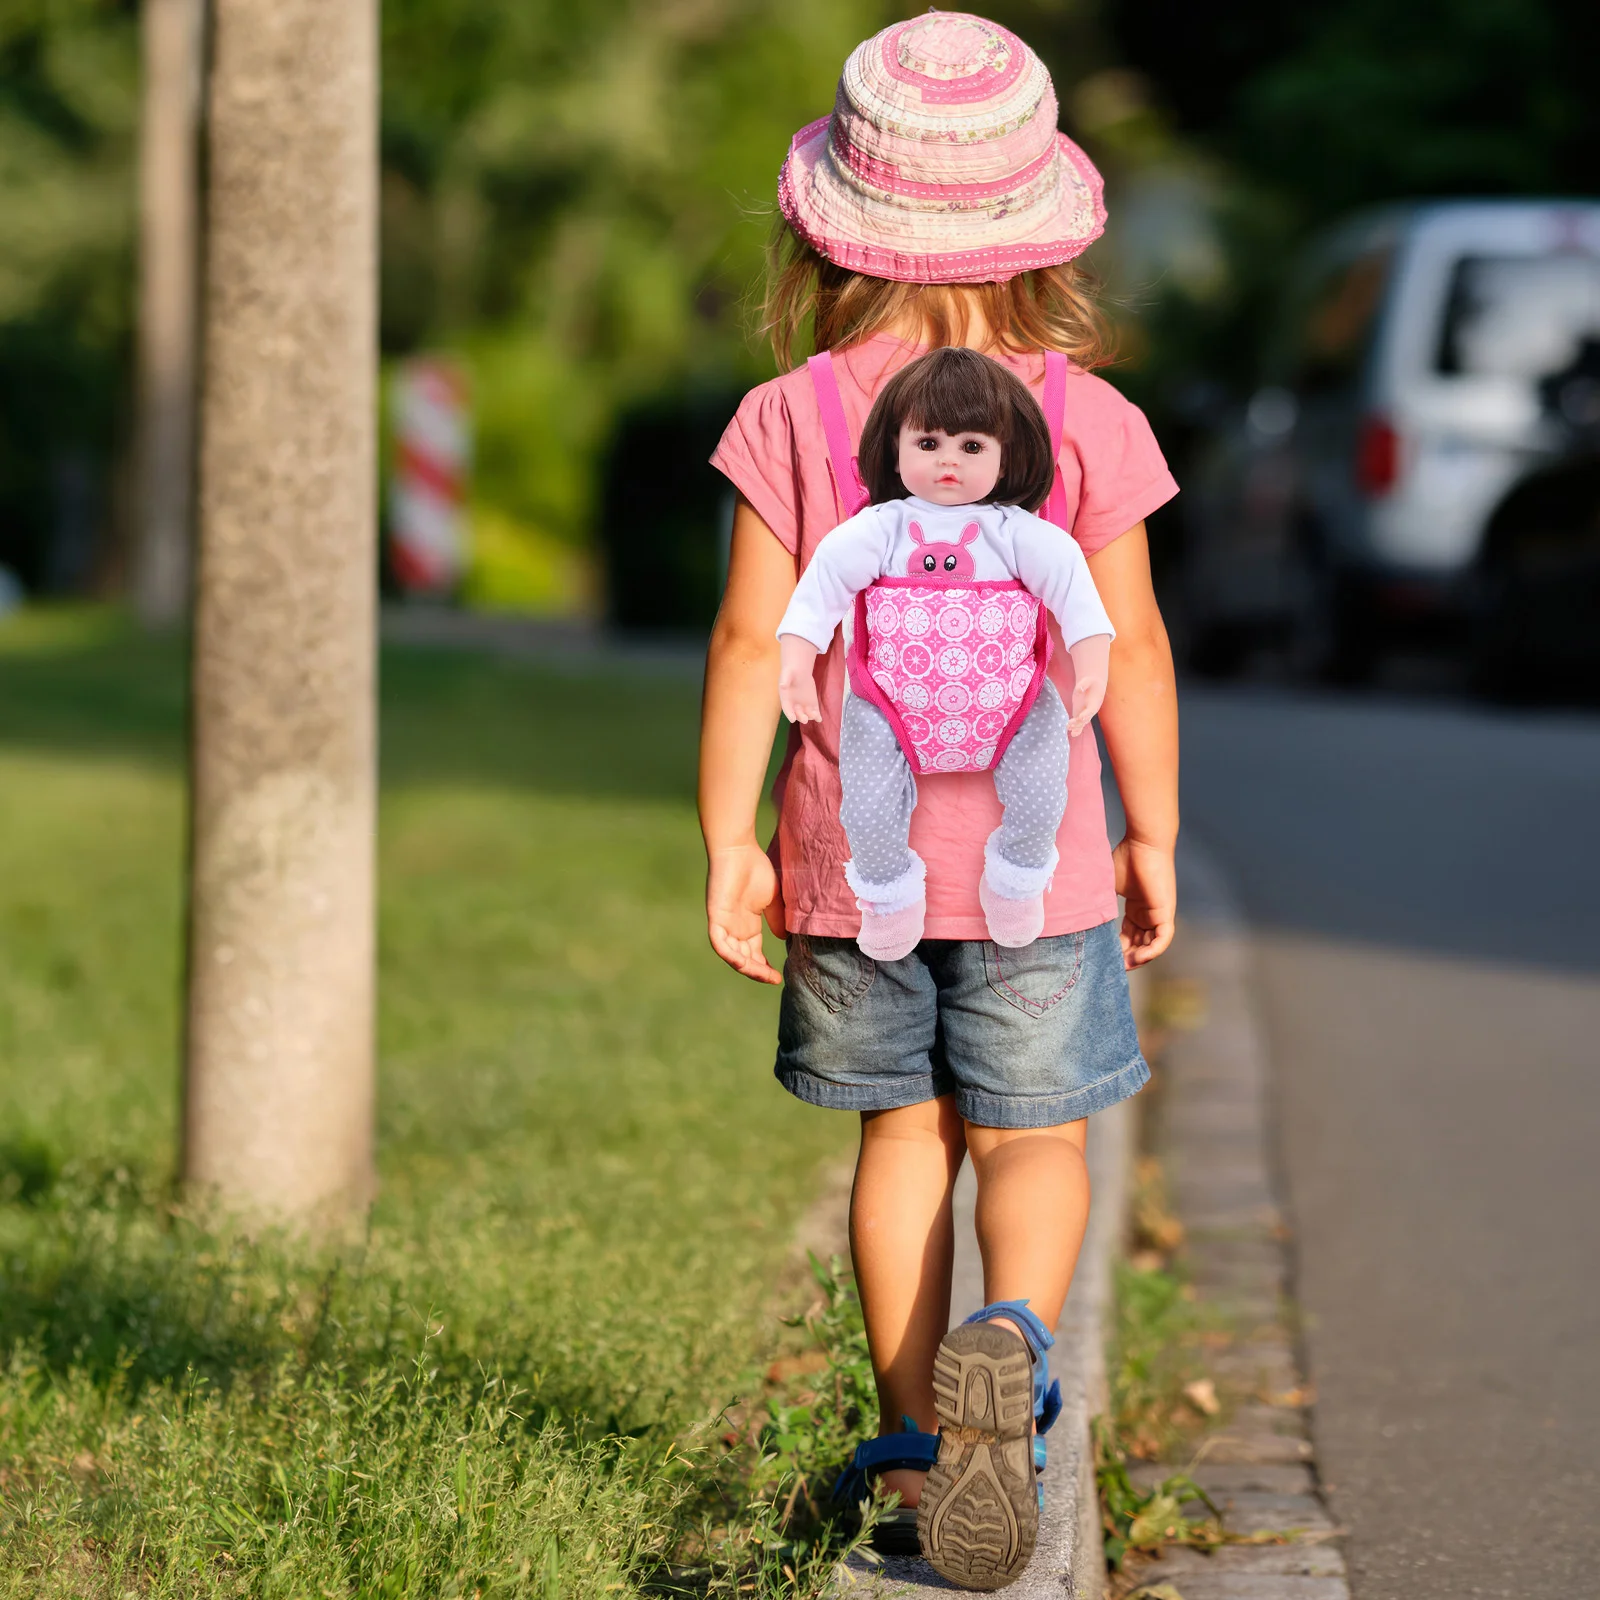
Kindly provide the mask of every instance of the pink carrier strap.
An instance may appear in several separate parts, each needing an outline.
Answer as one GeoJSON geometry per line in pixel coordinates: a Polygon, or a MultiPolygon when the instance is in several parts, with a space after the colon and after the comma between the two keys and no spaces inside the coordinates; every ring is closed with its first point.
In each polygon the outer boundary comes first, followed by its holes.
{"type": "Polygon", "coordinates": [[[823,351],[808,358],[807,365],[821,417],[837,499],[844,519],[854,515],[869,503],[870,495],[860,475],[858,459],[852,448],[849,427],[844,411],[830,352],[823,351]]]}
{"type": "Polygon", "coordinates": [[[1064,430],[1067,369],[1067,359],[1061,352],[1046,352],[1042,404],[1049,431],[1052,459],[1056,463],[1051,490],[1042,511],[1043,518],[1065,529],[1069,529],[1065,489],[1059,465],[1059,459],[1064,430]]]}
{"type": "MultiPolygon", "coordinates": [[[[870,495],[861,477],[830,353],[824,350],[807,359],[807,367],[819,409],[838,504],[844,519],[854,515],[869,503],[870,495]]],[[[1046,351],[1042,404],[1049,432],[1053,459],[1058,462],[1063,435],[1068,362],[1063,353],[1046,351]]],[[[1068,530],[1065,489],[1058,463],[1051,491],[1041,514],[1047,519],[1068,530]]]]}

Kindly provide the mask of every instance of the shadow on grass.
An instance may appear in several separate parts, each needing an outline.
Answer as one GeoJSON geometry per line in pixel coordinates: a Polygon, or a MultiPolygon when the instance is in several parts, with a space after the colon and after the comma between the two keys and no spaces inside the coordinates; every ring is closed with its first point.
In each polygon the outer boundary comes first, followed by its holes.
{"type": "MultiPolygon", "coordinates": [[[[318,1260],[269,1240],[257,1242],[197,1223],[175,1211],[167,1185],[135,1167],[69,1159],[41,1140],[12,1140],[0,1147],[0,1290],[0,1349],[25,1348],[39,1365],[58,1373],[78,1369],[100,1385],[116,1381],[129,1391],[192,1374],[221,1385],[297,1354],[308,1365],[324,1353],[336,1291],[348,1291],[349,1264],[330,1254],[318,1260]]],[[[368,1341],[377,1349],[393,1342],[388,1337],[368,1341]]]]}
{"type": "MultiPolygon", "coordinates": [[[[218,1385],[247,1384],[289,1362],[364,1370],[402,1366],[428,1342],[431,1313],[454,1313],[451,1335],[429,1346],[429,1362],[475,1383],[480,1359],[540,1394],[540,1407],[630,1433],[654,1415],[645,1400],[634,1405],[622,1355],[586,1356],[559,1331],[566,1309],[549,1286],[513,1311],[486,1302],[464,1266],[395,1227],[375,1231],[370,1250],[319,1264],[299,1253],[227,1238],[173,1209],[164,1165],[91,1157],[71,1104],[35,1118],[13,1114],[0,1142],[0,1352],[19,1349],[52,1375],[76,1368],[97,1384],[135,1390],[197,1374],[218,1385]],[[46,1142],[14,1133],[48,1126],[46,1142]]],[[[386,788],[495,788],[576,800],[660,801],[674,808],[653,901],[693,907],[688,807],[693,795],[698,691],[693,684],[616,667],[582,677],[443,650],[397,649],[384,656],[383,757],[386,788]]],[[[97,761],[137,763],[176,780],[184,759],[185,655],[178,642],[144,639],[112,614],[76,611],[0,623],[0,756],[83,763],[92,818],[97,761]]],[[[458,896],[430,878],[404,923],[402,978],[446,992],[479,1032],[414,1007],[396,1023],[413,1053],[471,1077],[503,1052],[518,1071],[534,1052],[523,1037],[549,1020],[548,1005],[577,1006],[592,980],[552,959],[500,887],[496,854],[496,834],[458,896]],[[449,941],[452,965],[433,954],[457,922],[476,931],[449,941]],[[499,960],[511,976],[467,983],[499,960]],[[536,983],[518,975],[537,960],[536,983]]],[[[84,1036],[114,1074],[168,1046],[122,999],[171,974],[156,965],[127,976],[84,1036]]],[[[40,1006],[38,1029],[5,1065],[23,1084],[60,1045],[59,1007],[40,1006]]],[[[172,888],[175,860],[136,871],[120,892],[132,926],[152,883],[172,888]]],[[[568,1030],[607,1052],[656,1049],[645,1030],[568,1030]]],[[[48,869],[77,883],[84,872],[65,849],[48,869]]],[[[662,991],[676,1007],[679,978],[670,973],[662,991]]],[[[129,848],[109,836],[113,863],[129,848]]],[[[522,809],[510,807],[510,826],[523,827],[522,809]]]]}
{"type": "Polygon", "coordinates": [[[467,1350],[440,1336],[448,1286],[405,1271],[360,1245],[319,1249],[287,1237],[250,1237],[220,1222],[180,1211],[167,1188],[143,1172],[58,1161],[10,1148],[0,1155],[0,1182],[12,1178],[10,1204],[0,1203],[0,1351],[59,1381],[74,1372],[130,1405],[151,1385],[189,1389],[199,1382],[222,1394],[278,1381],[286,1371],[348,1387],[377,1376],[403,1374],[424,1361],[431,1378],[475,1393],[486,1385],[508,1385],[521,1392],[520,1425],[534,1432],[555,1417],[576,1437],[641,1437],[655,1431],[651,1422],[619,1412],[593,1376],[534,1355],[515,1337],[498,1351],[467,1350]],[[20,1198],[16,1177],[32,1187],[20,1198]]]}
{"type": "MultiPolygon", "coordinates": [[[[381,675],[381,759],[386,787],[490,784],[554,794],[636,799],[689,800],[694,790],[699,689],[690,681],[619,661],[576,673],[444,649],[385,647],[381,675]]],[[[176,638],[145,638],[114,612],[65,610],[0,623],[0,749],[139,761],[177,771],[185,757],[187,647],[176,638]]]]}

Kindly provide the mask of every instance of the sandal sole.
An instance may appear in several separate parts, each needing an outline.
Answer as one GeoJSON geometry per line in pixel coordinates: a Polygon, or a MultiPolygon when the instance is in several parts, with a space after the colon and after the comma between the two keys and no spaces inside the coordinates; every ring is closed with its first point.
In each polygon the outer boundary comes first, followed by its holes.
{"type": "Polygon", "coordinates": [[[935,1405],[940,1424],[938,1459],[929,1472],[918,1506],[918,1537],[925,1559],[950,1582],[971,1590],[990,1591],[1014,1582],[1031,1560],[1038,1532],[1038,1503],[1032,1453],[1033,1409],[1032,1363],[1022,1339],[1012,1331],[986,1324],[969,1324],[952,1329],[941,1342],[934,1369],[935,1405]]]}

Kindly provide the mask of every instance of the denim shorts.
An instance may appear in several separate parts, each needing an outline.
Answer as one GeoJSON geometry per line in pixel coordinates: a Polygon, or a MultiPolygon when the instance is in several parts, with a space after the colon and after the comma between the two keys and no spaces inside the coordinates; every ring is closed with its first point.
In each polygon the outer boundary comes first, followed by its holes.
{"type": "Polygon", "coordinates": [[[1136,1093],[1149,1079],[1133,1019],[1116,922],[1084,931],[1039,939],[1021,950],[974,940],[925,940],[901,961],[874,962],[851,939],[793,934],[787,946],[775,1076],[792,1094],[813,1105],[861,1112],[899,1108],[952,1094],[965,1121],[994,1128],[1044,1128],[1077,1120],[1136,1093]]]}

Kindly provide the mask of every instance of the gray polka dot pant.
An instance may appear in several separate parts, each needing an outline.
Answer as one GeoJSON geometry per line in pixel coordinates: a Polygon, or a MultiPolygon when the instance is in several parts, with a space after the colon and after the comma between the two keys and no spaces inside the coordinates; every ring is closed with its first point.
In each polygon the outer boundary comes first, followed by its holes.
{"type": "MultiPolygon", "coordinates": [[[[880,905],[909,902],[920,888],[923,866],[909,846],[910,819],[917,801],[916,779],[888,721],[878,707],[850,693],[845,696],[840,740],[841,818],[853,855],[846,876],[861,899],[880,905]]],[[[1042,891],[1057,862],[1056,837],[1066,806],[1069,755],[1068,714],[1056,688],[1047,680],[993,773],[1004,817],[985,849],[989,872],[1001,892],[1023,899],[1042,891]]]]}

